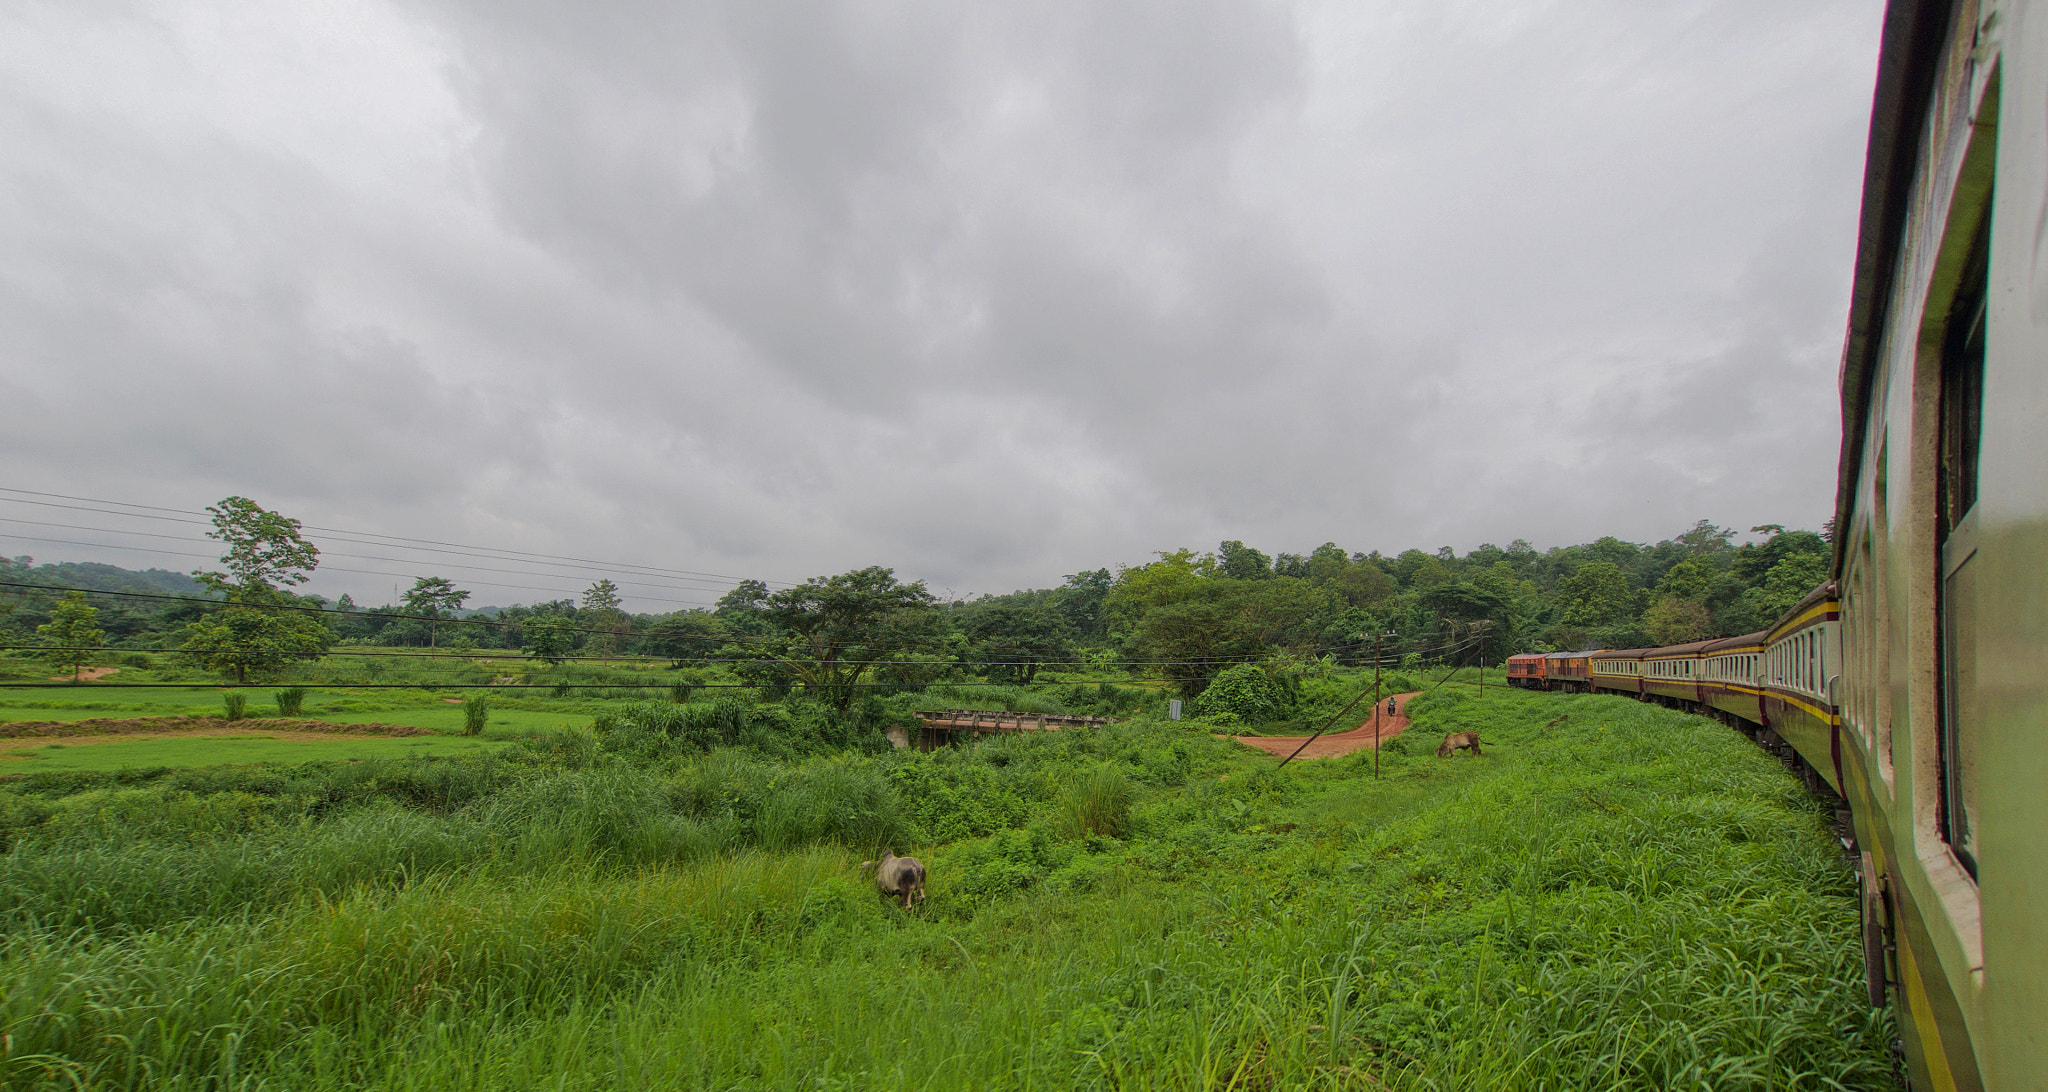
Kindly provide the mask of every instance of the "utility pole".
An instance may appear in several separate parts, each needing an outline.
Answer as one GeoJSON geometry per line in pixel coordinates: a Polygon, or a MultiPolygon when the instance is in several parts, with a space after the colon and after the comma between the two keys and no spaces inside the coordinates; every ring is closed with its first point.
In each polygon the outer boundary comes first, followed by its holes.
{"type": "Polygon", "coordinates": [[[1380,645],[1383,636],[1396,636],[1391,633],[1383,634],[1375,632],[1374,639],[1375,681],[1373,690],[1374,698],[1374,770],[1376,782],[1380,777],[1381,715],[1381,678],[1382,662],[1380,654],[1380,645]]]}
{"type": "Polygon", "coordinates": [[[1484,642],[1486,630],[1490,624],[1490,620],[1480,620],[1476,625],[1477,638],[1479,642],[1479,689],[1482,699],[1484,690],[1485,648],[1484,642]]]}

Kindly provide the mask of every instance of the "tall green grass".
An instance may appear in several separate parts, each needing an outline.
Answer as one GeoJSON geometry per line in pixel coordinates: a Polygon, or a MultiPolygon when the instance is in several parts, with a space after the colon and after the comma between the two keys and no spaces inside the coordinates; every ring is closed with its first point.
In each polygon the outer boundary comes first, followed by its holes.
{"type": "Polygon", "coordinates": [[[489,700],[485,695],[477,694],[465,698],[462,703],[464,722],[463,734],[471,736],[480,735],[487,724],[489,715],[489,700]]]}
{"type": "Polygon", "coordinates": [[[1385,756],[1382,782],[1355,757],[1289,765],[1159,723],[1015,737],[929,755],[837,753],[793,762],[734,748],[648,759],[590,743],[566,765],[567,742],[436,776],[424,764],[70,782],[0,794],[12,846],[0,871],[1,1084],[26,1088],[1330,1088],[1474,1089],[1887,1088],[1889,1018],[1862,1005],[1852,886],[1825,829],[1826,810],[1749,743],[1711,722],[1615,699],[1445,691],[1413,704],[1415,724],[1385,756]],[[915,852],[930,866],[930,899],[908,914],[884,902],[854,866],[875,846],[915,852]],[[1440,762],[1430,755],[1443,730],[1480,730],[1488,754],[1440,762]]]}
{"type": "Polygon", "coordinates": [[[282,687],[272,694],[273,701],[280,717],[294,718],[301,715],[307,690],[304,686],[282,687]]]}

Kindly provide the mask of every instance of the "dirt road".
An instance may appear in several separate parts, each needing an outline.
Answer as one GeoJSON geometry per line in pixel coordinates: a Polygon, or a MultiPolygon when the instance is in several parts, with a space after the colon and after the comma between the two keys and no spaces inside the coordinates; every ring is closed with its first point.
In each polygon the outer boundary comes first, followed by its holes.
{"type": "MultiPolygon", "coordinates": [[[[1328,734],[1315,738],[1297,758],[1304,760],[1340,756],[1377,745],[1372,715],[1369,711],[1360,727],[1342,733],[1328,734]]],[[[1387,716],[1383,702],[1379,716],[1378,740],[1391,739],[1408,726],[1408,719],[1405,714],[1408,700],[1422,692],[1412,692],[1393,696],[1397,711],[1393,716],[1387,716]]],[[[1309,736],[1235,736],[1237,741],[1282,757],[1292,754],[1309,736]]]]}

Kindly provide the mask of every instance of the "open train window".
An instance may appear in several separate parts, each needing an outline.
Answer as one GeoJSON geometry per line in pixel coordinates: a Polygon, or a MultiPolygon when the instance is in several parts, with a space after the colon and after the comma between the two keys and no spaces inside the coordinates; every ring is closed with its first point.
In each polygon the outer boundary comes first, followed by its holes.
{"type": "Polygon", "coordinates": [[[1979,227],[1949,311],[1940,359],[1939,464],[1937,483],[1937,554],[1939,565],[1938,599],[1941,712],[1938,719],[1939,829],[1962,865],[1975,877],[1977,842],[1976,711],[1975,644],[1978,590],[1975,566],[1978,483],[1984,379],[1989,217],[1979,227]]]}

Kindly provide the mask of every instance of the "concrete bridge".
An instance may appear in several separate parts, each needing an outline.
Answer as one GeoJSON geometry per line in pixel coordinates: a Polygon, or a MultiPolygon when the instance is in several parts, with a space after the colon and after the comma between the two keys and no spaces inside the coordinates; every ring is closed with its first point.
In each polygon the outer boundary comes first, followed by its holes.
{"type": "Polygon", "coordinates": [[[894,746],[900,749],[914,746],[921,752],[983,734],[1057,730],[1062,728],[1092,726],[1112,723],[1114,718],[981,710],[918,711],[921,724],[914,734],[901,728],[889,730],[889,738],[894,746]]]}

